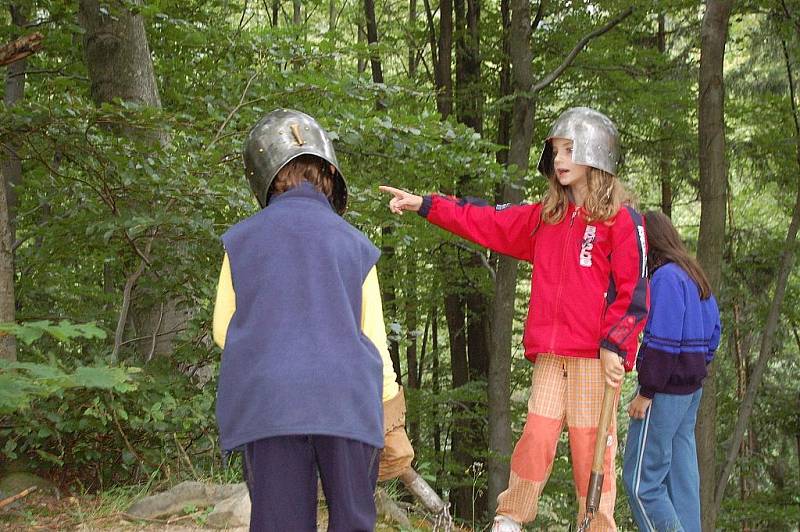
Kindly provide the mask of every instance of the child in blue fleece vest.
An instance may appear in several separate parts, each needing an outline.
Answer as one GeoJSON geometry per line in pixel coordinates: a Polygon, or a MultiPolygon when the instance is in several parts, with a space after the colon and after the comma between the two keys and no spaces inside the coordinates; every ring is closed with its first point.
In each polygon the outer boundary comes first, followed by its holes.
{"type": "Polygon", "coordinates": [[[244,149],[245,167],[250,184],[262,210],[231,227],[222,237],[226,251],[215,310],[215,340],[223,346],[216,409],[222,449],[229,450],[244,447],[252,509],[250,532],[315,532],[317,528],[317,480],[319,476],[328,504],[328,531],[369,532],[375,529],[376,511],[373,495],[378,474],[380,449],[384,446],[383,369],[380,344],[385,343],[376,270],[379,250],[359,231],[341,216],[347,205],[347,187],[328,135],[312,117],[297,111],[281,109],[268,114],[250,130],[244,149]]]}
{"type": "Polygon", "coordinates": [[[695,258],[690,255],[669,218],[660,212],[650,211],[644,215],[649,250],[651,305],[637,362],[639,389],[628,410],[631,418],[623,465],[623,479],[634,517],[640,530],[700,532],[699,478],[694,430],[707,365],[711,362],[719,344],[721,327],[718,307],[705,274],[695,258]]]}

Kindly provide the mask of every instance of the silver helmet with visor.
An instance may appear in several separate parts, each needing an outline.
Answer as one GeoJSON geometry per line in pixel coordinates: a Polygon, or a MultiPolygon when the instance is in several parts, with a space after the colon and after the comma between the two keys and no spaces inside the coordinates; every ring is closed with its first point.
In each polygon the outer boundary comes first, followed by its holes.
{"type": "Polygon", "coordinates": [[[573,144],[572,161],[577,164],[594,167],[616,176],[620,157],[619,133],[615,125],[606,115],[587,107],[573,107],[565,111],[560,115],[551,128],[547,138],[537,166],[538,170],[546,177],[554,174],[554,161],[552,145],[552,138],[562,138],[571,140],[573,144]]]}

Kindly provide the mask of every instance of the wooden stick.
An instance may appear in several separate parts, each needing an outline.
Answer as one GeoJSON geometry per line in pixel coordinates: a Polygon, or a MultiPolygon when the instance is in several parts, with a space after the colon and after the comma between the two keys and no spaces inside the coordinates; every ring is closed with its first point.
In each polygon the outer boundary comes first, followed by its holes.
{"type": "Polygon", "coordinates": [[[0,500],[0,509],[1,509],[26,496],[34,491],[38,489],[36,485],[30,487],[15,495],[8,497],[4,499],[0,500]]]}
{"type": "Polygon", "coordinates": [[[614,411],[617,388],[605,384],[601,410],[596,437],[592,468],[587,493],[585,515],[579,531],[588,530],[588,526],[599,507],[604,477],[604,462],[608,438],[608,431],[614,411]]]}

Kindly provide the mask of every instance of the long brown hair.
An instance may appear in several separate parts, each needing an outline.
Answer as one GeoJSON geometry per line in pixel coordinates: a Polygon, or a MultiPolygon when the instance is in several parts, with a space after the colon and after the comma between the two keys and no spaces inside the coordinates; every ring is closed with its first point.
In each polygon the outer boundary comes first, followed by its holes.
{"type": "Polygon", "coordinates": [[[280,169],[271,186],[268,196],[275,196],[283,193],[299,185],[302,181],[307,181],[330,200],[333,193],[333,177],[328,163],[321,158],[313,155],[302,155],[293,159],[280,169]]]}
{"type": "MultiPolygon", "coordinates": [[[[622,184],[614,175],[591,166],[587,180],[588,192],[583,205],[587,222],[600,221],[606,221],[615,216],[623,204],[631,202],[631,197],[622,184]]],[[[542,219],[548,224],[556,224],[563,220],[569,203],[568,188],[559,183],[554,172],[548,176],[549,188],[542,201],[542,219]]]]}
{"type": "Polygon", "coordinates": [[[652,210],[644,213],[648,248],[648,260],[651,268],[654,269],[667,262],[674,262],[684,270],[697,284],[701,299],[708,299],[712,293],[710,284],[706,275],[696,258],[690,254],[680,236],[672,223],[671,219],[661,212],[652,210]]]}

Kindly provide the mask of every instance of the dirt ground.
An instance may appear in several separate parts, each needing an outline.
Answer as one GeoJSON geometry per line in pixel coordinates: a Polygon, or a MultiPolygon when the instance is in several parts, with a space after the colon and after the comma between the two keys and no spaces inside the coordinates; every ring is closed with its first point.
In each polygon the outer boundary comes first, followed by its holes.
{"type": "MultiPolygon", "coordinates": [[[[204,519],[210,509],[203,508],[166,519],[150,520],[136,519],[128,516],[123,512],[108,508],[99,497],[58,497],[33,493],[7,507],[0,510],[0,531],[106,531],[110,530],[128,532],[179,532],[220,531],[204,526],[204,519]]],[[[318,516],[319,530],[325,531],[327,526],[325,510],[321,508],[318,516]]],[[[379,523],[376,532],[396,531],[400,529],[390,524],[379,523]]],[[[232,532],[248,532],[246,527],[226,529],[232,532]]],[[[421,524],[419,530],[430,530],[429,526],[421,524]]]]}

